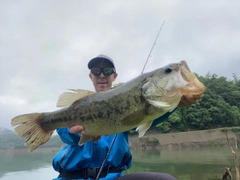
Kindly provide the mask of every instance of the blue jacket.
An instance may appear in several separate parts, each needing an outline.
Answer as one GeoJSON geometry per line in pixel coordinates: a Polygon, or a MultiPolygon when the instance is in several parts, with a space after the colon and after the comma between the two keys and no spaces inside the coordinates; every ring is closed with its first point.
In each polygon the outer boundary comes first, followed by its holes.
{"type": "MultiPolygon", "coordinates": [[[[79,146],[78,144],[80,137],[79,133],[77,134],[69,134],[69,128],[58,128],[57,132],[64,143],[68,144],[59,151],[55,156],[53,160],[53,168],[59,172],[80,170],[84,168],[92,168],[96,167],[100,168],[104,160],[109,149],[111,143],[115,135],[102,136],[100,140],[97,142],[90,141],[86,143],[82,146],[79,146]]],[[[128,143],[128,132],[121,132],[123,133],[118,133],[117,137],[105,164],[105,168],[119,168],[122,170],[128,169],[131,165],[132,161],[132,154],[129,148],[128,143]]],[[[160,117],[153,122],[152,127],[159,123],[167,119],[171,113],[167,113],[160,117]]],[[[120,176],[124,175],[120,173],[111,173],[106,177],[101,179],[107,180],[113,179],[120,176]]],[[[58,178],[54,180],[61,180],[58,178]]]]}

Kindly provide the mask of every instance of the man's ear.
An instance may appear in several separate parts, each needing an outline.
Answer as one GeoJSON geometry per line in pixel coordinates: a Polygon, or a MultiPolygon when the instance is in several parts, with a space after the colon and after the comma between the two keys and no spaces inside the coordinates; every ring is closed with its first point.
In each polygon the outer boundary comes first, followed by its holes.
{"type": "Polygon", "coordinates": [[[116,73],[114,73],[114,80],[117,78],[118,74],[116,73]]]}
{"type": "Polygon", "coordinates": [[[89,77],[91,80],[92,78],[92,74],[90,72],[89,77]]]}

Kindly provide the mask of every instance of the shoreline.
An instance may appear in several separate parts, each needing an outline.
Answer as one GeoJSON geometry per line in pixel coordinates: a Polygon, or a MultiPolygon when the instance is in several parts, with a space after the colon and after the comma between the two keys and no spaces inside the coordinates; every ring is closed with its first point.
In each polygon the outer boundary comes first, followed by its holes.
{"type": "Polygon", "coordinates": [[[234,139],[240,140],[240,134],[239,127],[232,127],[230,128],[226,128],[206,130],[196,131],[181,132],[162,134],[153,134],[149,133],[144,136],[139,138],[138,136],[129,136],[129,145],[131,149],[170,149],[168,150],[175,149],[193,148],[208,147],[213,147],[228,146],[228,144],[226,136],[226,131],[231,144],[232,146],[234,139]],[[233,130],[236,129],[238,130],[233,130]]]}
{"type": "MultiPolygon", "coordinates": [[[[226,135],[227,131],[228,138],[232,147],[236,138],[239,145],[240,143],[240,127],[230,127],[228,128],[221,128],[208,130],[192,131],[183,132],[165,133],[160,133],[156,131],[152,130],[148,132],[142,137],[138,138],[138,134],[130,135],[129,133],[129,145],[130,149],[165,149],[170,150],[177,149],[194,148],[213,147],[217,147],[228,146],[226,135]]],[[[40,147],[33,152],[40,152],[50,151],[56,153],[62,146],[60,147],[40,147]]],[[[15,152],[13,151],[23,152],[28,151],[27,148],[21,148],[19,149],[10,149],[0,150],[0,152],[15,152]]]]}

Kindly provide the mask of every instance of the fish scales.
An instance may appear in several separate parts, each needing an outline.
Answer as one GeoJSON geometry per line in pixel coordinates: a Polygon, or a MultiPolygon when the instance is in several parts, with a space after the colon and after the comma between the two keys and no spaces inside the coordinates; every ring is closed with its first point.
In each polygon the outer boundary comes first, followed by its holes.
{"type": "Polygon", "coordinates": [[[56,111],[44,113],[36,113],[21,115],[12,119],[11,126],[16,126],[15,131],[18,136],[26,139],[25,145],[32,151],[49,140],[53,132],[56,128],[69,127],[76,125],[80,125],[84,127],[84,131],[81,133],[80,144],[83,144],[88,141],[94,136],[113,134],[126,131],[136,127],[139,133],[142,137],[152,124],[153,120],[163,115],[167,112],[172,112],[177,106],[180,101],[182,95],[187,94],[199,94],[205,92],[205,87],[190,70],[184,60],[179,63],[174,63],[139,76],[130,81],[106,91],[97,93],[85,90],[71,90],[74,92],[67,92],[62,94],[59,98],[57,106],[62,108],[56,111]]]}
{"type": "MultiPolygon", "coordinates": [[[[114,93],[107,93],[101,92],[92,96],[87,97],[74,103],[72,106],[56,111],[49,113],[44,114],[41,122],[41,126],[46,130],[53,130],[60,127],[66,127],[75,125],[80,124],[85,127],[85,133],[92,135],[97,135],[101,134],[104,135],[114,133],[122,126],[124,131],[128,126],[132,124],[136,125],[137,118],[131,118],[134,117],[141,111],[144,109],[146,100],[141,96],[141,91],[138,86],[133,88],[126,88],[120,95],[116,94],[114,90],[112,92],[114,93]],[[116,117],[123,119],[122,121],[116,121],[116,117]],[[123,99],[128,99],[124,102],[123,99]],[[73,105],[77,104],[77,106],[73,105]],[[135,108],[128,108],[133,107],[135,108]]],[[[139,113],[142,115],[147,113],[139,113]]]]}
{"type": "Polygon", "coordinates": [[[101,92],[91,96],[85,98],[79,101],[74,103],[70,108],[70,112],[77,112],[72,114],[74,120],[74,124],[81,124],[85,129],[86,134],[94,135],[98,135],[100,134],[105,135],[115,133],[119,130],[124,131],[130,128],[136,127],[139,123],[139,117],[143,118],[143,115],[147,116],[146,112],[141,112],[144,110],[146,101],[141,94],[141,87],[144,82],[149,75],[147,74],[137,79],[138,80],[131,81],[107,92],[101,92]],[[117,118],[123,121],[116,121],[117,118]],[[124,98],[127,101],[123,101],[124,98]],[[78,104],[75,107],[74,104],[78,104]],[[141,83],[135,83],[140,82],[141,83]],[[121,93],[118,92],[121,91],[121,93]]]}
{"type": "Polygon", "coordinates": [[[105,97],[104,93],[100,95],[100,98],[97,93],[96,96],[97,100],[93,100],[95,97],[86,97],[85,101],[92,101],[92,103],[88,103],[87,102],[88,106],[86,106],[85,102],[78,104],[78,106],[72,108],[77,112],[74,118],[77,122],[77,124],[80,124],[85,127],[85,133],[92,135],[98,135],[100,134],[105,135],[115,133],[119,130],[126,130],[130,127],[137,124],[134,122],[130,123],[137,118],[130,118],[133,116],[144,110],[145,104],[144,104],[146,100],[141,96],[141,91],[138,90],[137,94],[135,88],[133,88],[126,91],[119,95],[115,95],[114,90],[112,95],[105,97]],[[83,113],[83,107],[87,108],[83,113]],[[127,101],[123,101],[124,98],[127,101]],[[135,108],[129,108],[133,106],[135,108]],[[123,119],[120,121],[117,119],[123,119]]]}

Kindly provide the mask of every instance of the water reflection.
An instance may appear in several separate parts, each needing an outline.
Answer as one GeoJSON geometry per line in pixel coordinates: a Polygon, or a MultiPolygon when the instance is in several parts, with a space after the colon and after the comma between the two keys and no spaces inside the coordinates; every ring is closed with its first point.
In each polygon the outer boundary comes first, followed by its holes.
{"type": "MultiPolygon", "coordinates": [[[[125,172],[126,174],[134,172],[163,172],[171,174],[179,180],[219,180],[224,170],[225,165],[234,167],[234,158],[228,147],[225,148],[206,148],[200,149],[168,150],[132,150],[133,154],[133,164],[131,168],[125,172]]],[[[10,151],[0,152],[0,180],[31,179],[39,180],[46,179],[51,179],[57,176],[57,172],[52,169],[51,163],[55,153],[48,149],[48,150],[40,149],[32,153],[27,152],[27,150],[15,151],[10,151]]],[[[235,177],[235,172],[232,172],[234,179],[235,177]]]]}
{"type": "Polygon", "coordinates": [[[230,159],[234,158],[229,148],[225,147],[217,147],[215,148],[208,148],[190,149],[170,150],[159,150],[155,149],[151,150],[132,150],[132,151],[134,155],[133,157],[134,161],[141,162],[159,162],[159,160],[162,162],[167,162],[182,163],[187,162],[204,164],[221,163],[229,162],[229,158],[230,159]]]}
{"type": "Polygon", "coordinates": [[[54,154],[52,151],[48,150],[41,149],[34,152],[30,153],[26,150],[6,151],[0,151],[0,168],[1,166],[0,173],[0,177],[4,175],[3,174],[11,172],[25,171],[29,171],[37,169],[41,167],[47,167],[52,164],[51,163],[54,154]]]}
{"type": "Polygon", "coordinates": [[[54,177],[58,177],[57,176],[58,173],[54,171],[53,170],[51,166],[46,166],[41,168],[29,171],[20,171],[7,173],[0,177],[1,180],[15,180],[19,179],[28,180],[50,180],[54,177]]]}
{"type": "MultiPolygon", "coordinates": [[[[228,147],[222,148],[216,147],[218,148],[208,148],[176,150],[155,150],[132,150],[133,154],[134,154],[133,159],[134,162],[132,166],[126,173],[131,173],[139,171],[156,172],[161,172],[168,173],[174,176],[180,180],[220,180],[225,167],[234,166],[234,158],[231,152],[228,147]]],[[[232,173],[235,178],[234,171],[232,173]]]]}

